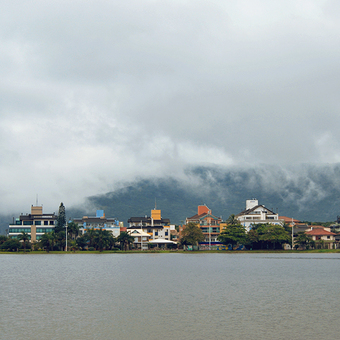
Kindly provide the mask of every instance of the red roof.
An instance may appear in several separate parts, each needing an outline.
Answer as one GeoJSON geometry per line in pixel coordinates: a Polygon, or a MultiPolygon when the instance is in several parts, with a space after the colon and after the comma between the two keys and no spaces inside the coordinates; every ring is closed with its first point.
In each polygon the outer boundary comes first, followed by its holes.
{"type": "Polygon", "coordinates": [[[313,225],[313,229],[309,231],[306,232],[306,234],[314,236],[321,236],[336,235],[335,233],[331,232],[328,231],[323,229],[324,228],[317,227],[315,230],[313,225]]]}
{"type": "Polygon", "coordinates": [[[293,223],[300,223],[300,221],[289,217],[283,216],[279,216],[279,219],[282,220],[283,220],[287,223],[291,223],[293,220],[293,223]]]}

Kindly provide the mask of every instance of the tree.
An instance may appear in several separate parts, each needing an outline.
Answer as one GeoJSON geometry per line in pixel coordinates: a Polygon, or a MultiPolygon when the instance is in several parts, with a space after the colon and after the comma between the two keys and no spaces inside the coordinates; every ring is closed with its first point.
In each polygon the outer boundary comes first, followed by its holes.
{"type": "Polygon", "coordinates": [[[79,249],[77,244],[76,241],[77,240],[72,240],[70,243],[70,250],[74,252],[73,253],[75,253],[75,251],[79,249]]]}
{"type": "Polygon", "coordinates": [[[0,235],[0,246],[6,241],[10,238],[4,235],[0,235]]]}
{"type": "Polygon", "coordinates": [[[126,250],[126,248],[128,248],[130,244],[134,242],[134,237],[129,234],[126,232],[122,232],[117,238],[117,242],[119,242],[122,250],[126,250]]]}
{"type": "Polygon", "coordinates": [[[237,219],[234,214],[231,214],[226,221],[227,225],[239,225],[240,223],[237,219]]]}
{"type": "Polygon", "coordinates": [[[203,233],[202,232],[201,228],[198,227],[198,225],[192,222],[189,222],[182,231],[180,240],[181,244],[186,245],[196,245],[200,242],[202,242],[205,238],[203,233]]]}
{"type": "Polygon", "coordinates": [[[76,223],[72,221],[73,222],[69,222],[67,226],[68,230],[68,234],[70,235],[71,239],[75,239],[78,236],[79,232],[79,225],[76,223]]]}
{"type": "Polygon", "coordinates": [[[23,242],[24,252],[26,252],[27,242],[29,242],[30,239],[30,235],[27,235],[29,234],[22,231],[20,235],[18,235],[18,240],[23,242]]]}
{"type": "Polygon", "coordinates": [[[303,249],[307,249],[307,250],[314,245],[315,242],[313,240],[311,235],[305,234],[305,232],[299,232],[296,237],[295,236],[294,242],[297,246],[303,249]]]}
{"type": "Polygon", "coordinates": [[[0,249],[10,251],[17,251],[20,247],[21,245],[19,240],[14,238],[9,238],[1,244],[0,249]]]}
{"type": "Polygon", "coordinates": [[[258,224],[254,225],[252,229],[248,233],[248,245],[253,249],[270,249],[268,248],[277,249],[282,249],[283,244],[287,243],[291,245],[291,235],[285,228],[280,225],[275,225],[266,223],[264,224],[258,224]]]}
{"type": "Polygon", "coordinates": [[[58,233],[61,231],[63,231],[66,225],[66,216],[65,207],[61,201],[59,208],[57,219],[56,221],[55,232],[58,233]]]}
{"type": "Polygon", "coordinates": [[[83,235],[77,238],[76,241],[77,246],[83,250],[87,247],[88,243],[88,239],[86,235],[87,234],[83,235]]]}
{"type": "Polygon", "coordinates": [[[94,238],[94,242],[97,249],[99,249],[100,252],[102,252],[105,247],[109,244],[109,241],[111,234],[110,232],[101,228],[96,232],[96,234],[94,238]]]}
{"type": "Polygon", "coordinates": [[[94,228],[90,228],[92,229],[86,229],[85,237],[86,235],[86,237],[89,242],[89,247],[93,247],[94,243],[94,238],[96,234],[96,230],[95,232],[94,228]]]}
{"type": "Polygon", "coordinates": [[[259,236],[259,240],[262,241],[267,242],[267,244],[271,244],[272,245],[272,249],[276,249],[276,245],[278,245],[282,250],[282,245],[290,242],[291,237],[287,231],[280,225],[267,224],[262,227],[263,228],[258,229],[259,236]]]}
{"type": "Polygon", "coordinates": [[[57,233],[55,233],[55,238],[54,243],[58,250],[63,250],[66,244],[66,233],[65,231],[61,231],[57,233]]]}
{"type": "Polygon", "coordinates": [[[244,244],[246,243],[247,239],[246,231],[244,226],[243,226],[238,222],[233,222],[233,224],[230,224],[226,226],[218,237],[217,239],[221,242],[226,245],[231,245],[231,249],[233,250],[234,246],[244,244]]]}
{"type": "Polygon", "coordinates": [[[50,234],[53,234],[51,233],[46,233],[42,235],[40,239],[40,245],[41,245],[43,249],[44,247],[47,253],[52,249],[53,249],[54,239],[55,236],[50,234]]]}

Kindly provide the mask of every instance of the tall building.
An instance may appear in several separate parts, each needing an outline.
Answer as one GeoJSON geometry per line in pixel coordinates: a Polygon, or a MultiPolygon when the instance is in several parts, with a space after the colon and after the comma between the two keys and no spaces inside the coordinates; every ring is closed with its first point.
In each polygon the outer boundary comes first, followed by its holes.
{"type": "Polygon", "coordinates": [[[55,213],[43,214],[43,206],[35,206],[31,205],[31,214],[21,214],[9,227],[9,236],[16,238],[22,232],[28,233],[31,238],[31,242],[34,242],[40,239],[43,234],[53,231],[55,227],[57,216],[55,213]]]}
{"type": "MultiPolygon", "coordinates": [[[[211,210],[205,205],[199,205],[197,214],[191,217],[187,218],[185,224],[187,224],[191,222],[196,224],[200,227],[205,237],[205,241],[200,243],[201,249],[205,245],[218,245],[222,244],[217,240],[217,238],[225,224],[222,224],[222,218],[212,215],[211,210]]],[[[184,225],[181,229],[181,230],[186,227],[184,225]]]]}

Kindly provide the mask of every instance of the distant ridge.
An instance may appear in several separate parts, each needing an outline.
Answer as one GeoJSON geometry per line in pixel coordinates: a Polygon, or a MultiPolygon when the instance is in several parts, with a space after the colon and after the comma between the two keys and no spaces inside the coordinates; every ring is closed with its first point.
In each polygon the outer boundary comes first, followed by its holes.
{"type": "Polygon", "coordinates": [[[172,223],[177,224],[196,213],[198,204],[207,204],[214,215],[221,216],[225,219],[232,213],[236,214],[245,209],[245,200],[251,198],[257,198],[261,204],[265,204],[269,208],[282,215],[293,217],[300,220],[319,221],[335,221],[337,216],[340,212],[340,165],[331,166],[318,166],[304,165],[287,170],[274,166],[263,166],[251,169],[226,169],[218,167],[198,167],[187,169],[185,179],[177,180],[173,178],[162,178],[151,180],[144,179],[128,185],[122,189],[104,195],[90,197],[89,202],[94,206],[106,210],[109,214],[126,222],[129,217],[149,215],[151,210],[154,206],[155,198],[157,199],[157,207],[162,210],[162,216],[170,218],[172,223]]]}
{"type": "MultiPolygon", "coordinates": [[[[301,220],[316,221],[335,221],[340,212],[340,164],[323,166],[302,165],[286,169],[275,166],[261,166],[251,169],[225,168],[210,166],[188,168],[181,179],[170,178],[142,179],[128,183],[122,188],[104,195],[92,196],[87,199],[87,208],[83,210],[66,207],[67,218],[72,218],[95,214],[96,209],[104,209],[107,217],[116,217],[126,225],[129,217],[150,215],[150,211],[154,208],[156,198],[158,207],[162,212],[162,217],[170,219],[172,224],[179,224],[187,218],[197,213],[197,205],[206,204],[215,216],[222,216],[225,220],[231,213],[236,214],[245,209],[245,199],[257,198],[260,204],[263,204],[282,215],[301,220]]],[[[0,216],[0,232],[3,234],[15,215],[0,216]]],[[[56,202],[56,208],[60,202],[56,202]]]]}

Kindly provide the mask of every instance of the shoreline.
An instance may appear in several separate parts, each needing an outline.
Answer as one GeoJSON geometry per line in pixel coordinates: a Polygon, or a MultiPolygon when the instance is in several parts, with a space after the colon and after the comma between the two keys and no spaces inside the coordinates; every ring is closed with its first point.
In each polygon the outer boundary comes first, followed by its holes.
{"type": "Polygon", "coordinates": [[[25,252],[21,251],[17,252],[4,252],[0,251],[0,255],[2,254],[9,255],[7,254],[26,255],[35,255],[40,254],[44,255],[53,254],[159,254],[163,253],[180,254],[241,254],[272,254],[276,253],[281,254],[290,254],[313,253],[340,253],[340,249],[318,249],[316,250],[241,250],[237,251],[225,250],[209,250],[193,251],[175,250],[177,251],[169,250],[146,250],[142,251],[138,250],[120,251],[113,251],[109,250],[100,252],[101,251],[75,251],[77,252],[69,251],[52,251],[48,252],[44,251],[31,251],[25,252]]]}

